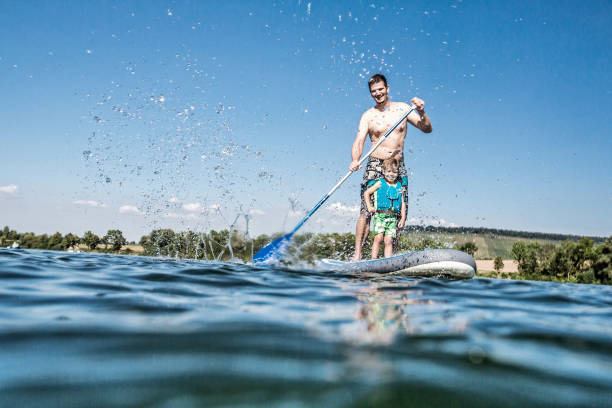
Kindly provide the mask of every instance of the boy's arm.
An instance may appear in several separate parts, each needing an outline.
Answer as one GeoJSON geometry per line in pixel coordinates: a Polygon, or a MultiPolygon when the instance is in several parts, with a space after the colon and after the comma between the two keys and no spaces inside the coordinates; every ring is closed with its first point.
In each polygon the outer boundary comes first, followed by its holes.
{"type": "Polygon", "coordinates": [[[398,226],[399,228],[403,228],[405,226],[406,218],[406,203],[404,202],[404,198],[402,194],[401,199],[402,203],[401,204],[401,208],[400,213],[401,211],[401,217],[399,223],[398,221],[398,226]]]}
{"type": "Polygon", "coordinates": [[[382,182],[378,181],[370,187],[365,191],[363,196],[365,201],[368,212],[373,213],[377,210],[372,206],[371,201],[371,196],[381,185],[381,183],[382,182]]]}

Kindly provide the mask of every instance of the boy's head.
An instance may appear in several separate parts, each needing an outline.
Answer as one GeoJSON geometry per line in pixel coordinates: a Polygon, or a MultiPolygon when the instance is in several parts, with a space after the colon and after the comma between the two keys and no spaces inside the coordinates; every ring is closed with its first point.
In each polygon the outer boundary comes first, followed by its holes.
{"type": "Polygon", "coordinates": [[[395,182],[398,175],[399,165],[398,161],[394,158],[390,158],[384,160],[382,164],[383,174],[387,182],[395,182]]]}

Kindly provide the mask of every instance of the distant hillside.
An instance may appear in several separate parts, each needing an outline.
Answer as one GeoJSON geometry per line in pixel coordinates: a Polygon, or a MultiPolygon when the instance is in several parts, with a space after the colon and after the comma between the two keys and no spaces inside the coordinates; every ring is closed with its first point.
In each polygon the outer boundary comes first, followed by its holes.
{"type": "MultiPolygon", "coordinates": [[[[438,241],[444,242],[450,246],[456,245],[459,246],[467,242],[474,242],[479,249],[474,256],[477,259],[492,259],[499,255],[504,259],[512,259],[511,250],[515,242],[522,241],[533,241],[543,244],[548,244],[557,245],[566,240],[577,241],[584,237],[582,236],[506,230],[483,228],[457,227],[432,227],[434,226],[420,227],[410,226],[409,230],[406,234],[413,240],[418,240],[419,237],[426,236],[438,241]]],[[[601,237],[589,237],[597,244],[601,243],[606,239],[601,237]]]]}
{"type": "MultiPolygon", "coordinates": [[[[522,238],[526,238],[551,241],[563,241],[568,240],[577,241],[584,237],[580,235],[560,234],[537,232],[521,231],[498,229],[479,227],[448,227],[426,226],[417,226],[411,225],[406,228],[411,231],[420,232],[435,232],[457,234],[476,234],[483,235],[488,234],[500,236],[522,238]]],[[[596,243],[603,243],[606,237],[586,236],[596,243]]]]}

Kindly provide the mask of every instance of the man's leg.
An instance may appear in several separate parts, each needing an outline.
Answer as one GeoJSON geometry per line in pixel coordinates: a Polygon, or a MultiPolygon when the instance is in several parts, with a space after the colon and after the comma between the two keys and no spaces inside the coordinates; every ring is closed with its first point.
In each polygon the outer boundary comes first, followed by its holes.
{"type": "Polygon", "coordinates": [[[361,212],[357,222],[356,228],[355,239],[355,253],[352,261],[357,261],[361,260],[362,256],[362,248],[369,234],[370,214],[361,212]]]}
{"type": "Polygon", "coordinates": [[[400,162],[399,171],[399,176],[403,187],[402,192],[403,199],[406,205],[406,223],[402,229],[398,228],[396,236],[393,239],[393,253],[397,253],[400,237],[405,230],[407,226],[408,220],[409,204],[408,197],[409,199],[408,188],[408,175],[407,170],[404,163],[402,158],[402,161],[400,162]]]}
{"type": "Polygon", "coordinates": [[[403,228],[398,228],[395,237],[392,238],[392,249],[393,253],[397,253],[398,250],[400,237],[404,231],[405,227],[403,228]]]}
{"type": "Polygon", "coordinates": [[[360,213],[357,223],[355,237],[355,252],[353,260],[358,262],[362,257],[362,248],[368,238],[371,215],[367,210],[367,206],[364,200],[364,194],[369,185],[382,176],[382,160],[370,157],[365,167],[360,190],[360,196],[361,200],[360,213]]]}

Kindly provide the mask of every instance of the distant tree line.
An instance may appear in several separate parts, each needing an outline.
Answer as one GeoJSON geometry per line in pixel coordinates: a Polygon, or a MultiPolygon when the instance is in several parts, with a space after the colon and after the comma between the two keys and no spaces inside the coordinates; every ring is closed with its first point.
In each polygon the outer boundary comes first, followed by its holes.
{"type": "Polygon", "coordinates": [[[5,226],[0,233],[0,247],[7,247],[12,245],[16,241],[21,248],[53,250],[66,250],[71,247],[75,247],[80,244],[86,245],[89,250],[93,250],[112,251],[116,252],[120,251],[122,247],[126,245],[127,241],[120,230],[116,229],[110,229],[102,238],[90,231],[87,231],[82,238],[72,233],[63,235],[59,232],[50,235],[46,234],[35,234],[32,232],[20,233],[5,226]],[[97,247],[104,244],[104,249],[97,247]]]}
{"type": "Polygon", "coordinates": [[[605,239],[603,243],[596,246],[591,238],[585,237],[577,242],[567,240],[556,246],[548,244],[543,245],[537,242],[517,242],[513,245],[512,254],[518,265],[519,272],[524,279],[562,281],[579,283],[612,284],[612,237],[605,239]]]}
{"type": "MultiPolygon", "coordinates": [[[[252,259],[252,255],[283,234],[262,235],[252,238],[241,232],[224,230],[218,231],[212,230],[207,233],[196,233],[191,231],[175,232],[171,229],[158,229],[142,237],[139,243],[144,249],[143,255],[154,256],[164,256],[210,260],[237,260],[248,261],[252,259]]],[[[298,261],[313,262],[322,258],[330,258],[347,260],[352,257],[354,249],[355,235],[351,233],[304,233],[295,235],[285,257],[287,262],[298,261]]],[[[398,252],[412,251],[427,248],[437,248],[448,247],[446,243],[427,236],[412,238],[403,235],[398,242],[398,252]]],[[[372,236],[364,244],[364,253],[368,255],[371,249],[372,236]]],[[[473,253],[478,249],[472,242],[463,245],[473,253]]]]}
{"type": "MultiPolygon", "coordinates": [[[[567,239],[557,245],[517,241],[512,248],[512,255],[518,264],[519,273],[510,277],[521,279],[550,280],[587,283],[612,284],[612,237],[604,239],[597,245],[595,240],[589,237],[583,237],[578,240],[567,239]]],[[[252,238],[242,232],[225,230],[200,233],[190,231],[176,232],[171,229],[157,229],[146,235],[139,242],[143,249],[143,255],[226,261],[231,260],[250,261],[254,253],[283,234],[262,235],[252,238]]],[[[6,247],[17,241],[23,248],[63,250],[82,243],[92,250],[117,252],[128,243],[119,229],[111,229],[101,238],[89,230],[81,237],[71,233],[64,235],[60,233],[37,235],[31,232],[23,233],[4,227],[0,235],[0,246],[6,247]]],[[[355,235],[351,233],[330,233],[324,234],[304,233],[295,235],[284,259],[288,263],[296,261],[313,262],[322,258],[349,260],[353,255],[355,235]]],[[[429,248],[448,248],[449,244],[439,240],[434,235],[420,234],[404,234],[399,239],[397,251],[401,253],[429,248]]],[[[474,242],[466,242],[454,248],[474,255],[478,248],[474,242]]],[[[503,268],[503,260],[498,256],[495,260],[495,269],[498,275],[503,268]]],[[[362,249],[366,257],[370,253],[372,239],[371,235],[362,249]]],[[[553,234],[539,234],[541,239],[552,240],[553,234]]],[[[452,232],[464,231],[468,229],[454,228],[452,232]]],[[[537,237],[538,233],[534,233],[527,238],[537,237]]],[[[506,231],[486,229],[486,233],[493,231],[506,231]]],[[[471,233],[483,233],[473,229],[471,233]]]]}
{"type": "MultiPolygon", "coordinates": [[[[410,225],[406,227],[406,231],[420,232],[445,233],[475,234],[484,235],[488,234],[492,235],[543,240],[562,241],[568,240],[577,241],[585,237],[577,235],[534,232],[509,230],[478,227],[454,227],[426,226],[410,225]]],[[[603,243],[606,238],[602,237],[590,236],[589,238],[595,243],[603,243]]]]}

